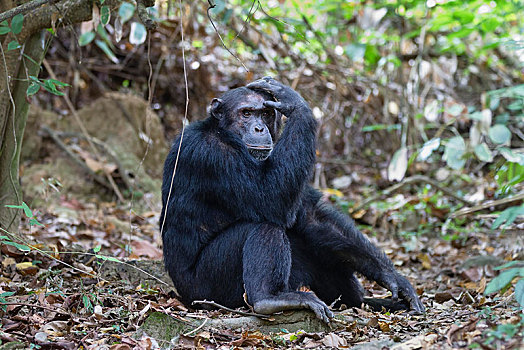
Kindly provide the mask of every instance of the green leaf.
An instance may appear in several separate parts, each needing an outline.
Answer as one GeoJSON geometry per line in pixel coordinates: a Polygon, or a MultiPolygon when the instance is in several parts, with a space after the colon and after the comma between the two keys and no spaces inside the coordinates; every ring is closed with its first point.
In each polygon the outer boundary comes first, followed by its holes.
{"type": "Polygon", "coordinates": [[[4,241],[1,243],[8,245],[14,246],[15,247],[19,250],[24,252],[28,252],[31,251],[30,247],[29,247],[25,245],[19,244],[15,242],[9,241],[4,241]]]}
{"type": "Polygon", "coordinates": [[[524,165],[524,155],[519,153],[517,153],[510,149],[506,147],[502,147],[498,149],[498,150],[503,157],[510,162],[519,163],[520,165],[524,165]]]}
{"type": "Polygon", "coordinates": [[[509,110],[514,111],[519,111],[523,109],[524,109],[524,99],[518,99],[516,100],[507,106],[505,107],[509,110]]]}
{"type": "Polygon", "coordinates": [[[0,26],[0,35],[3,35],[8,33],[12,31],[11,30],[9,27],[0,26]]]}
{"type": "Polygon", "coordinates": [[[88,296],[84,294],[82,297],[83,304],[85,308],[91,311],[93,308],[91,301],[88,296]]]}
{"type": "Polygon", "coordinates": [[[365,56],[364,54],[365,59],[365,63],[368,65],[375,65],[381,57],[381,55],[377,47],[378,46],[370,45],[366,45],[365,56]]]}
{"type": "Polygon", "coordinates": [[[86,32],[81,35],[78,40],[78,44],[81,46],[85,46],[92,42],[95,37],[95,33],[91,31],[87,32],[86,32]]]}
{"type": "Polygon", "coordinates": [[[21,47],[21,45],[15,40],[12,41],[8,44],[7,49],[8,51],[17,49],[21,47]]]}
{"type": "Polygon", "coordinates": [[[32,226],[45,226],[45,225],[41,223],[37,220],[35,218],[31,218],[29,221],[29,224],[32,226]]]}
{"type": "Polygon", "coordinates": [[[22,205],[5,205],[5,207],[18,209],[22,209],[24,210],[24,214],[29,218],[33,217],[33,214],[31,210],[24,201],[23,203],[22,201],[22,205]]]}
{"type": "Polygon", "coordinates": [[[445,147],[443,158],[447,163],[449,167],[456,170],[461,169],[464,165],[466,160],[463,157],[466,150],[466,146],[464,140],[461,136],[456,136],[450,139],[449,139],[445,147]]]}
{"type": "Polygon", "coordinates": [[[117,63],[120,61],[118,59],[106,43],[100,40],[95,40],[95,44],[101,49],[112,62],[117,63]]]}
{"type": "Polygon", "coordinates": [[[23,25],[24,18],[23,14],[17,14],[17,15],[13,17],[11,23],[11,27],[13,34],[18,34],[21,32],[23,25]]]}
{"type": "Polygon", "coordinates": [[[31,82],[27,89],[26,94],[28,97],[33,95],[37,93],[40,89],[40,85],[34,82],[31,82]]]}
{"type": "Polygon", "coordinates": [[[466,10],[457,10],[452,13],[454,19],[458,20],[461,24],[467,24],[473,21],[475,17],[475,14],[470,11],[466,10]]]}
{"type": "Polygon", "coordinates": [[[48,79],[46,80],[45,80],[43,85],[44,89],[53,94],[59,96],[64,96],[64,93],[60,91],[58,91],[54,82],[53,83],[53,79],[48,79]]]}
{"type": "Polygon", "coordinates": [[[499,144],[504,144],[508,143],[511,139],[511,133],[509,129],[504,125],[500,124],[496,124],[489,129],[488,134],[490,138],[494,143],[499,144]]]}
{"type": "Polygon", "coordinates": [[[362,132],[368,132],[382,130],[391,131],[398,130],[402,129],[400,124],[374,124],[372,125],[368,125],[361,128],[362,132]]]}
{"type": "Polygon", "coordinates": [[[482,112],[478,111],[470,114],[466,115],[466,117],[472,120],[482,121],[481,120],[483,119],[482,112]]]}
{"type": "Polygon", "coordinates": [[[70,84],[54,79],[50,79],[52,78],[48,79],[47,80],[60,87],[69,87],[70,85],[70,84]]]}
{"type": "Polygon", "coordinates": [[[22,207],[24,211],[24,215],[25,213],[26,217],[31,218],[33,217],[33,213],[32,211],[29,207],[25,202],[22,202],[22,207]]]}
{"type": "Polygon", "coordinates": [[[448,39],[451,39],[464,38],[468,36],[475,31],[475,28],[471,28],[465,27],[459,30],[448,35],[447,36],[448,39]]]}
{"type": "Polygon", "coordinates": [[[481,28],[485,33],[489,33],[494,31],[495,29],[499,27],[500,23],[499,19],[494,17],[490,18],[488,18],[484,20],[480,23],[481,28]]]}
{"type": "Polygon", "coordinates": [[[95,246],[97,247],[93,248],[93,252],[96,253],[97,253],[101,250],[101,246],[99,245],[100,246],[95,246]]]}
{"type": "Polygon", "coordinates": [[[196,48],[200,48],[204,47],[204,42],[201,40],[193,40],[192,42],[192,46],[196,48]]]}
{"type": "Polygon", "coordinates": [[[121,20],[122,25],[123,24],[132,18],[134,14],[135,10],[135,6],[132,4],[125,2],[123,2],[120,6],[118,12],[118,14],[121,20]]]}
{"type": "Polygon", "coordinates": [[[494,221],[492,225],[492,229],[497,229],[501,224],[505,222],[506,227],[512,224],[519,215],[523,215],[524,213],[524,205],[520,206],[516,206],[505,209],[494,221]]]}
{"type": "Polygon", "coordinates": [[[494,96],[490,99],[489,103],[489,107],[492,111],[496,110],[499,107],[500,103],[500,98],[496,96],[494,96]]]}
{"type": "Polygon", "coordinates": [[[347,56],[354,62],[361,62],[363,61],[366,50],[366,44],[358,43],[354,43],[345,46],[345,50],[344,50],[347,56]]]}
{"type": "Polygon", "coordinates": [[[519,305],[524,308],[524,278],[521,278],[516,284],[514,288],[515,290],[515,298],[519,305]]]}
{"type": "Polygon", "coordinates": [[[114,257],[107,256],[101,255],[94,255],[98,258],[105,261],[120,262],[120,260],[114,257]]]}
{"type": "Polygon", "coordinates": [[[484,294],[487,295],[501,290],[510,284],[513,279],[519,274],[519,268],[514,268],[502,272],[496,277],[491,281],[490,281],[486,287],[484,294]]]}
{"type": "Polygon", "coordinates": [[[485,162],[492,162],[493,160],[493,155],[486,143],[482,143],[475,146],[474,151],[478,159],[485,162]]]}
{"type": "Polygon", "coordinates": [[[0,297],[3,297],[1,298],[11,296],[15,294],[14,292],[2,292],[4,293],[0,293],[0,297]]]}
{"type": "Polygon", "coordinates": [[[511,261],[505,264],[494,268],[494,270],[501,270],[509,268],[515,265],[519,265],[523,263],[522,261],[516,260],[515,261],[511,261]]]}
{"type": "Polygon", "coordinates": [[[110,10],[108,6],[102,6],[100,10],[100,18],[101,22],[103,25],[107,25],[109,23],[110,17],[110,10]]]}
{"type": "Polygon", "coordinates": [[[143,24],[136,22],[131,23],[131,28],[129,38],[129,42],[134,45],[139,45],[143,43],[146,39],[147,34],[147,30],[143,24]]]}

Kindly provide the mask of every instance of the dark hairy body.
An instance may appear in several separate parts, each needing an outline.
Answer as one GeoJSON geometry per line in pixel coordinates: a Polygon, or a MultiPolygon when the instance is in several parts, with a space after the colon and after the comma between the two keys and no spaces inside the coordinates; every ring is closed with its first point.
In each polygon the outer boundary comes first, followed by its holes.
{"type": "Polygon", "coordinates": [[[382,302],[377,299],[369,302],[373,307],[409,308],[420,313],[424,309],[411,284],[397,272],[389,259],[356,229],[351,219],[321,200],[321,194],[308,184],[315,161],[315,144],[317,124],[308,105],[297,92],[271,78],[263,78],[244,87],[232,90],[212,102],[208,118],[190,125],[186,130],[181,147],[175,177],[173,173],[180,142],[180,135],[175,141],[165,163],[162,192],[163,206],[161,221],[165,265],[184,303],[190,306],[192,301],[207,299],[231,308],[245,305],[243,294],[256,312],[268,314],[288,309],[309,308],[327,323],[333,315],[326,305],[340,297],[340,302],[349,306],[360,306],[363,301],[363,289],[353,273],[358,272],[392,291],[392,300],[382,302]],[[282,134],[278,135],[281,113],[288,118],[282,134]],[[315,293],[297,290],[305,285],[315,293]]]}

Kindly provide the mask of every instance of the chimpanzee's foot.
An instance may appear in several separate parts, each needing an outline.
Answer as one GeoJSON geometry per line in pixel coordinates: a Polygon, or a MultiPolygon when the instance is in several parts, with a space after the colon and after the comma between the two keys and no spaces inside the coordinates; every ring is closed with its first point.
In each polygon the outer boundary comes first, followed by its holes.
{"type": "Polygon", "coordinates": [[[313,311],[318,318],[327,323],[329,323],[330,319],[334,317],[333,313],[329,310],[328,306],[317,297],[314,293],[306,292],[290,292],[286,293],[283,293],[277,296],[268,297],[255,302],[253,307],[255,312],[263,314],[270,314],[286,310],[297,309],[309,309],[313,311]]]}

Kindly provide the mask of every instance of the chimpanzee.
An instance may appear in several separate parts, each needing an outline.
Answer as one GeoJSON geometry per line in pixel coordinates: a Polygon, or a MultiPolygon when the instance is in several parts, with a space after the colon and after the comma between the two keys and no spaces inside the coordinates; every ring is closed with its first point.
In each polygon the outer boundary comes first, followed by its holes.
{"type": "Polygon", "coordinates": [[[256,313],[269,314],[288,309],[310,308],[320,319],[328,322],[333,315],[326,304],[340,298],[340,302],[349,306],[360,306],[363,301],[363,289],[353,272],[358,272],[391,291],[392,300],[371,299],[366,302],[375,307],[387,306],[408,308],[421,313],[424,308],[411,284],[396,271],[391,261],[356,228],[350,218],[331,207],[321,199],[321,194],[308,184],[315,161],[315,144],[317,124],[307,103],[297,92],[272,78],[266,77],[242,87],[228,91],[221,98],[212,100],[208,119],[191,124],[175,141],[165,163],[162,191],[163,207],[160,223],[162,232],[165,266],[183,302],[190,306],[192,301],[207,299],[228,307],[239,307],[248,302],[256,313]],[[282,114],[288,118],[279,136],[282,114]],[[399,294],[403,301],[397,301],[399,294]]]}

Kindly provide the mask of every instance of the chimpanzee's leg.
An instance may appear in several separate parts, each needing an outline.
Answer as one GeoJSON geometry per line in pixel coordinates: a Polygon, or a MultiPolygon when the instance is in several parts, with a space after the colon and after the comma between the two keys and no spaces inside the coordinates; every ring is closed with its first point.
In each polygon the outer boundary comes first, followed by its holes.
{"type": "MultiPolygon", "coordinates": [[[[182,245],[177,246],[178,251],[170,254],[168,263],[172,265],[167,269],[172,273],[171,277],[180,296],[182,301],[189,307],[194,300],[203,300],[212,301],[225,306],[234,308],[246,305],[243,299],[244,288],[242,277],[242,257],[244,244],[249,233],[253,228],[253,224],[239,223],[226,228],[218,234],[211,235],[205,242],[198,242],[203,246],[195,253],[185,253],[182,245]]],[[[204,237],[204,233],[200,233],[199,237],[204,237]]]]}
{"type": "Polygon", "coordinates": [[[290,244],[285,230],[279,227],[268,224],[260,224],[251,231],[245,243],[243,253],[243,277],[248,301],[253,307],[256,312],[267,314],[285,310],[293,309],[310,308],[321,319],[328,322],[333,315],[326,305],[312,293],[296,291],[290,288],[289,283],[292,262],[290,244]]]}
{"type": "Polygon", "coordinates": [[[358,307],[362,305],[364,291],[360,283],[355,276],[353,271],[348,264],[329,253],[310,244],[304,240],[302,235],[298,235],[291,232],[288,235],[291,243],[292,253],[292,268],[289,283],[291,288],[296,289],[305,287],[315,292],[318,297],[328,305],[332,304],[335,300],[339,299],[335,306],[343,304],[350,307],[354,306],[358,307]]]}
{"type": "MultiPolygon", "coordinates": [[[[362,288],[353,275],[355,271],[391,290],[393,295],[393,302],[379,303],[364,301],[377,309],[384,305],[392,310],[410,308],[418,312],[423,312],[424,308],[411,285],[404,277],[400,276],[387,256],[369,241],[354,225],[350,218],[324,203],[319,202],[305,207],[305,212],[293,227],[287,231],[293,251],[293,259],[297,260],[293,274],[300,277],[310,275],[309,282],[312,289],[321,299],[328,303],[342,294],[342,302],[349,306],[359,306],[362,300],[362,288]],[[406,301],[399,304],[396,300],[398,294],[406,301]]],[[[298,282],[307,283],[307,281],[293,281],[293,285],[298,282]]]]}
{"type": "Polygon", "coordinates": [[[243,296],[245,290],[247,299],[256,312],[268,314],[285,310],[309,308],[321,319],[328,322],[332,315],[326,305],[312,293],[298,292],[289,288],[289,281],[291,266],[291,251],[287,237],[284,230],[268,224],[259,224],[241,223],[228,228],[205,244],[198,257],[189,267],[178,269],[179,273],[174,276],[175,286],[182,297],[182,301],[189,305],[195,300],[206,300],[215,302],[228,307],[237,307],[245,305],[243,296]]]}

